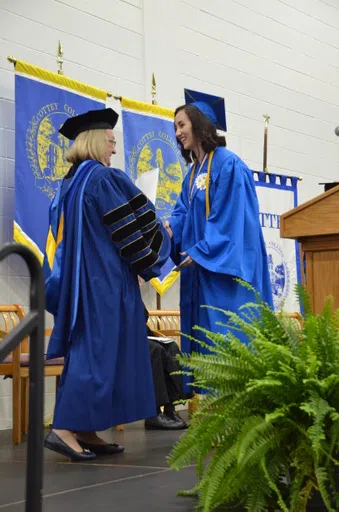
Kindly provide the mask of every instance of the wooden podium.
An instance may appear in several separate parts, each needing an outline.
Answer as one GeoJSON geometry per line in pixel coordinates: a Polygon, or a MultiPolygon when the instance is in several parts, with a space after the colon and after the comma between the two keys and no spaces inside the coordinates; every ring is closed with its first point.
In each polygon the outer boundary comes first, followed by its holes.
{"type": "Polygon", "coordinates": [[[315,313],[321,313],[326,297],[330,295],[334,296],[334,307],[339,309],[339,186],[336,187],[289,211],[282,215],[280,221],[280,233],[282,238],[289,238],[297,240],[301,245],[301,267],[305,285],[311,297],[312,308],[315,313]],[[306,266],[304,274],[303,256],[306,260],[306,266]]]}

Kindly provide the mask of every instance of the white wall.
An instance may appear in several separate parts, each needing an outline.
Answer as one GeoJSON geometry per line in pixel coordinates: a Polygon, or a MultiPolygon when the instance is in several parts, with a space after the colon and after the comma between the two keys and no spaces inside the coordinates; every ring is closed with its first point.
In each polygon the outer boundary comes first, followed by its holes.
{"type": "MultiPolygon", "coordinates": [[[[0,0],[0,246],[11,239],[14,191],[14,68],[5,58],[10,55],[51,70],[56,70],[56,49],[59,38],[63,42],[65,74],[114,93],[146,101],[150,100],[151,76],[155,71],[158,88],[158,103],[173,108],[183,102],[183,87],[224,95],[227,107],[228,147],[239,154],[254,170],[262,168],[263,113],[270,114],[268,163],[269,171],[296,175],[304,178],[299,187],[300,203],[321,192],[318,182],[339,179],[339,139],[334,136],[334,127],[339,125],[339,4],[336,0],[208,0],[12,0],[0,0]]],[[[14,259],[0,263],[0,302],[28,304],[28,283],[27,272],[22,263],[14,259]]],[[[10,427],[10,381],[0,381],[0,428],[10,427]]],[[[163,298],[163,307],[178,307],[177,285],[163,298]]],[[[148,306],[155,307],[155,293],[146,285],[143,292],[148,306]]],[[[48,408],[52,408],[53,383],[48,383],[48,408]]],[[[123,150],[120,143],[120,154],[116,157],[115,166],[123,166],[123,150]]],[[[117,140],[122,143],[121,127],[117,128],[117,140]]],[[[119,103],[111,101],[113,108],[119,109],[119,103]]]]}
{"type": "Polygon", "coordinates": [[[185,16],[180,32],[183,43],[181,72],[187,86],[199,88],[203,80],[205,90],[225,96],[228,108],[229,146],[233,148],[255,169],[260,169],[262,164],[263,115],[266,111],[271,115],[268,162],[269,170],[302,176],[304,180],[300,187],[301,199],[317,194],[321,189],[315,185],[324,178],[333,179],[339,176],[339,140],[332,133],[339,120],[339,3],[335,9],[317,0],[297,1],[300,11],[292,6],[297,3],[290,0],[242,0],[234,1],[214,0],[207,3],[203,0],[188,0],[184,2],[185,16]]]}

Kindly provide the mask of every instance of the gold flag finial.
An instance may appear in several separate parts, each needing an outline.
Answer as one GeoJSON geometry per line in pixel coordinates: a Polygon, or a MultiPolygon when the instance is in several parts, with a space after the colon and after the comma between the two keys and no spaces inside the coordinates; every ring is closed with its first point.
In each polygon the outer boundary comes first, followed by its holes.
{"type": "Polygon", "coordinates": [[[15,67],[17,60],[17,59],[12,56],[8,56],[7,59],[8,61],[14,65],[14,67],[15,67]]]}
{"type": "Polygon", "coordinates": [[[269,126],[268,125],[270,119],[270,116],[268,114],[264,114],[263,116],[265,121],[265,126],[269,126]]]}
{"type": "Polygon", "coordinates": [[[157,104],[156,97],[156,82],[154,72],[152,74],[152,93],[151,91],[152,97],[152,104],[155,105],[157,104]]]}
{"type": "Polygon", "coordinates": [[[63,50],[62,45],[60,39],[58,42],[57,58],[58,70],[58,74],[60,75],[64,75],[62,67],[63,65],[63,50]]]}
{"type": "Polygon", "coordinates": [[[264,136],[263,156],[263,168],[264,172],[268,173],[267,162],[267,150],[268,130],[268,126],[270,118],[271,117],[267,114],[264,114],[263,116],[265,121],[264,136]]]}

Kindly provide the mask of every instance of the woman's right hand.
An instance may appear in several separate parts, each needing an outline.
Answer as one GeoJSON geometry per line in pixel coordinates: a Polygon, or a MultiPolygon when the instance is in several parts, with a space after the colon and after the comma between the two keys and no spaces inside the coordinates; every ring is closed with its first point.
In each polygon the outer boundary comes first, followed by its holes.
{"type": "Polygon", "coordinates": [[[164,221],[163,223],[163,227],[165,228],[167,232],[171,239],[173,237],[173,233],[169,222],[168,221],[164,221]]]}

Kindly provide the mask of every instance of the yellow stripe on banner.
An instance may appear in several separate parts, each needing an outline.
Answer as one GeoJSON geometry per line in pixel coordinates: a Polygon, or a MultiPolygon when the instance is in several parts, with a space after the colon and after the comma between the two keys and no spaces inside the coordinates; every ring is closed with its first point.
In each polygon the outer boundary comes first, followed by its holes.
{"type": "Polygon", "coordinates": [[[88,85],[83,83],[44,69],[27,63],[19,60],[17,60],[15,66],[15,71],[21,73],[40,79],[44,81],[53,83],[73,90],[79,93],[96,98],[103,101],[106,101],[107,95],[107,91],[102,90],[88,85]]]}
{"type": "Polygon", "coordinates": [[[150,280],[151,283],[153,287],[160,296],[163,296],[166,292],[174,283],[178,278],[179,276],[179,272],[177,272],[171,271],[166,278],[162,281],[161,282],[158,278],[154,278],[150,280]]]}
{"type": "Polygon", "coordinates": [[[42,266],[43,260],[43,255],[39,249],[33,241],[25,234],[17,223],[14,223],[14,232],[13,237],[15,241],[16,242],[23,245],[27,246],[35,254],[39,261],[42,266]]]}
{"type": "Polygon", "coordinates": [[[122,108],[124,108],[146,113],[160,116],[167,117],[172,120],[174,119],[174,110],[156,105],[151,104],[138,101],[123,97],[121,99],[121,104],[122,108]]]}

